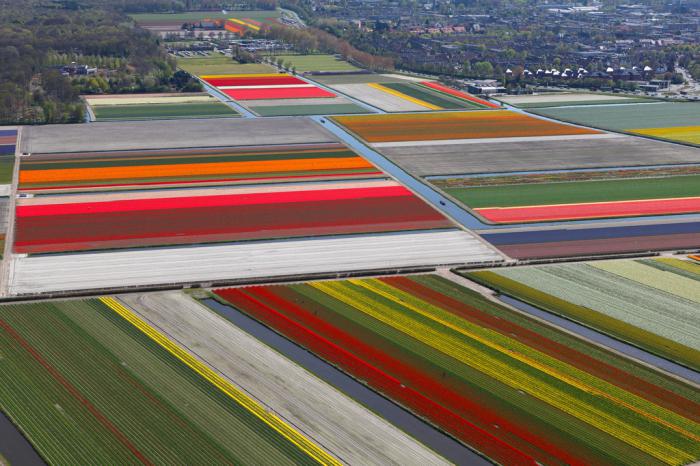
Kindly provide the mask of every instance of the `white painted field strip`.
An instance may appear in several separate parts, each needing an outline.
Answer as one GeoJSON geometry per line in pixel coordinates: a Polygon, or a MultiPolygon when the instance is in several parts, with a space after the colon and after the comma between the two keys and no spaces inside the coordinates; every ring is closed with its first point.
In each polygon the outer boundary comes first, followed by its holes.
{"type": "Polygon", "coordinates": [[[604,139],[612,139],[626,137],[625,135],[613,133],[603,133],[599,134],[558,135],[552,136],[532,136],[520,137],[486,138],[455,139],[435,140],[413,141],[400,141],[373,143],[369,145],[374,148],[397,147],[436,146],[467,144],[496,143],[528,142],[535,141],[564,141],[573,140],[604,139]]]}
{"type": "Polygon", "coordinates": [[[348,464],[369,465],[397,464],[402,465],[415,464],[448,465],[448,462],[379,416],[257,339],[179,291],[122,295],[119,299],[141,316],[181,344],[189,352],[251,395],[262,404],[348,464]]]}
{"type": "Polygon", "coordinates": [[[221,86],[217,86],[218,89],[225,90],[229,90],[236,89],[234,90],[253,89],[275,89],[298,88],[312,88],[316,86],[309,84],[289,84],[287,85],[243,85],[237,86],[233,85],[221,86]]]}
{"type": "Polygon", "coordinates": [[[220,245],[209,245],[120,251],[14,257],[9,284],[10,294],[24,294],[161,284],[194,283],[232,279],[247,279],[305,274],[341,272],[407,267],[428,266],[499,261],[502,257],[471,234],[460,230],[441,230],[405,233],[358,235],[307,239],[249,242],[220,245]]]}

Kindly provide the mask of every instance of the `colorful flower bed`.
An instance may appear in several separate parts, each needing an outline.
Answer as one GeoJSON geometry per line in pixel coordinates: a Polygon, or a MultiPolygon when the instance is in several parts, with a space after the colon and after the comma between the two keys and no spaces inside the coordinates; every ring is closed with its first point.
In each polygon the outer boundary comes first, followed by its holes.
{"type": "Polygon", "coordinates": [[[484,112],[463,112],[346,116],[333,117],[333,119],[369,143],[412,141],[424,141],[462,139],[524,137],[597,134],[600,132],[590,129],[560,124],[509,111],[494,111],[484,112]]]}
{"type": "Polygon", "coordinates": [[[92,195],[69,195],[23,199],[16,209],[17,226],[14,248],[16,253],[41,253],[217,242],[296,237],[448,228],[452,226],[448,220],[401,185],[392,181],[374,180],[373,181],[296,185],[279,185],[170,191],[146,191],[92,195]]]}
{"type": "Polygon", "coordinates": [[[697,370],[700,366],[700,343],[697,336],[700,332],[700,316],[697,311],[700,305],[700,264],[677,259],[662,258],[651,260],[624,260],[558,265],[534,266],[469,273],[468,276],[500,291],[547,310],[586,324],[662,356],[679,362],[697,370]]]}
{"type": "Polygon", "coordinates": [[[472,209],[488,221],[495,223],[517,223],[604,218],[679,214],[700,212],[700,175],[670,176],[656,178],[630,178],[587,181],[540,183],[506,184],[457,188],[447,187],[445,191],[472,209]]]}
{"type": "Polygon", "coordinates": [[[12,177],[14,165],[16,147],[17,131],[16,129],[0,129],[0,184],[10,184],[12,181],[12,177]]]}
{"type": "Polygon", "coordinates": [[[562,257],[591,256],[606,254],[672,250],[700,249],[700,222],[694,221],[616,226],[595,225],[584,228],[564,228],[511,232],[495,232],[483,233],[481,236],[508,256],[520,259],[528,259],[562,257]]]}
{"type": "Polygon", "coordinates": [[[332,281],[283,286],[261,286],[215,290],[217,296],[293,340],[501,464],[686,464],[700,458],[700,420],[697,393],[681,382],[663,376],[505,308],[440,277],[430,275],[361,280],[332,281]]]}
{"type": "Polygon", "coordinates": [[[97,153],[78,153],[36,154],[22,160],[20,168],[19,190],[31,192],[61,192],[132,188],[136,189],[181,186],[195,186],[257,182],[299,181],[318,179],[342,179],[382,175],[373,165],[340,143],[322,144],[310,144],[242,147],[234,148],[103,152],[97,153]]]}
{"type": "Polygon", "coordinates": [[[290,75],[280,74],[259,74],[243,75],[202,76],[201,78],[209,84],[215,87],[221,92],[236,100],[290,99],[335,97],[336,95],[298,78],[290,75]]]}

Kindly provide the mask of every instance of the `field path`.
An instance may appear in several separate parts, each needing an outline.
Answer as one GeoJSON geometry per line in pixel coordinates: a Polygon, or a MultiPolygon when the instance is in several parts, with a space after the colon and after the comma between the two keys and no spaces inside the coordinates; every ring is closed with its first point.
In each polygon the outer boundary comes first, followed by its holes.
{"type": "Polygon", "coordinates": [[[259,402],[333,454],[349,464],[402,464],[448,464],[442,458],[373,413],[245,332],[209,310],[181,292],[161,292],[139,295],[121,295],[119,299],[155,328],[161,331],[212,369],[220,373],[259,402]]]}

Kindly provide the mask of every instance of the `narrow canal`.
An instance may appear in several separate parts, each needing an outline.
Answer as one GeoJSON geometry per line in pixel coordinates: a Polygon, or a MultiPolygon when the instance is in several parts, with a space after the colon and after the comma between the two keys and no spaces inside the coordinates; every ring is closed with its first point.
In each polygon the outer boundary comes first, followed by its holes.
{"type": "Polygon", "coordinates": [[[210,298],[201,300],[202,303],[242,329],[339,390],[399,428],[448,460],[458,465],[481,466],[491,465],[490,462],[451,437],[374,391],[310,352],[236,309],[210,298]]]}

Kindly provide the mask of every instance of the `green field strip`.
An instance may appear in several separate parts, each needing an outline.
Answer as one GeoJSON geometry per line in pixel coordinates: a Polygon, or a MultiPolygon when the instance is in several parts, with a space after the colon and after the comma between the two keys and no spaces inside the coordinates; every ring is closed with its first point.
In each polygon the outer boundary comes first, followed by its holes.
{"type": "Polygon", "coordinates": [[[357,105],[350,103],[347,104],[292,105],[268,106],[262,106],[248,105],[248,108],[257,114],[263,117],[280,116],[294,116],[344,114],[353,114],[370,113],[368,110],[357,105]]]}
{"type": "MultiPolygon", "coordinates": [[[[136,459],[122,443],[128,443],[154,463],[223,463],[312,464],[311,459],[260,421],[123,319],[96,300],[2,306],[0,316],[92,404],[127,441],[120,443],[115,435],[104,435],[106,429],[95,425],[95,416],[87,416],[84,403],[67,403],[59,409],[51,404],[54,399],[70,398],[62,387],[49,384],[37,385],[36,393],[29,393],[33,384],[0,388],[0,393],[35,400],[40,403],[3,403],[12,419],[20,425],[37,448],[47,458],[55,458],[58,463],[131,464],[136,459]],[[51,424],[37,423],[34,416],[63,417],[63,421],[51,424]],[[95,439],[101,432],[103,439],[95,439]],[[63,438],[69,432],[71,439],[63,438]]],[[[47,371],[26,362],[26,350],[8,375],[20,378],[46,377],[47,371]]],[[[0,344],[6,345],[8,338],[0,338],[0,344]]],[[[5,367],[5,359],[1,359],[0,367],[5,367]]]]}
{"type": "Polygon", "coordinates": [[[527,109],[546,108],[550,108],[576,106],[601,105],[617,105],[626,104],[649,103],[654,103],[659,101],[643,98],[624,98],[619,99],[608,99],[585,101],[571,101],[546,102],[517,104],[508,104],[520,108],[527,109]]]}
{"type": "Polygon", "coordinates": [[[610,106],[578,107],[538,109],[534,109],[533,113],[573,123],[616,131],[625,131],[631,128],[635,129],[686,126],[691,122],[700,121],[700,104],[689,102],[683,102],[669,103],[664,103],[610,106]]]}
{"type": "Polygon", "coordinates": [[[15,156],[0,156],[0,184],[11,184],[13,176],[14,170],[15,156]]]}
{"type": "MultiPolygon", "coordinates": [[[[365,331],[354,335],[364,339],[370,336],[369,342],[379,343],[378,348],[397,358],[423,370],[454,390],[472,399],[477,399],[487,406],[514,422],[522,422],[532,433],[561,443],[567,448],[575,450],[592,461],[614,464],[626,464],[617,457],[615,452],[622,452],[622,457],[634,457],[641,461],[650,461],[649,457],[626,444],[603,433],[574,417],[555,409],[537,398],[526,396],[509,386],[411,337],[389,325],[378,321],[350,306],[306,285],[299,285],[295,289],[344,317],[348,321],[334,320],[340,324],[349,325],[348,329],[354,329],[353,325],[359,325],[365,331]],[[585,449],[582,444],[582,439],[587,440],[585,449]]],[[[495,433],[493,426],[485,424],[467,411],[459,413],[482,427],[495,433]]],[[[371,295],[372,299],[381,302],[383,297],[371,295]]],[[[396,306],[394,302],[387,302],[388,306],[396,306]]],[[[505,436],[511,441],[518,440],[505,436]]],[[[521,444],[521,448],[529,448],[521,444]]]]}
{"type": "Polygon", "coordinates": [[[145,119],[156,119],[161,118],[165,119],[188,118],[230,117],[241,116],[230,107],[220,102],[208,102],[206,103],[178,103],[144,104],[114,105],[93,107],[93,111],[97,120],[122,120],[145,119]]]}
{"type": "MultiPolygon", "coordinates": [[[[666,376],[652,369],[645,365],[636,363],[628,358],[620,356],[599,346],[591,344],[555,327],[536,320],[527,315],[507,308],[487,299],[478,293],[464,288],[445,278],[435,275],[418,275],[410,277],[413,281],[422,284],[469,306],[475,307],[487,314],[512,323],[537,333],[548,339],[612,366],[621,371],[633,374],[645,381],[671,391],[696,403],[700,403],[700,393],[675,378],[666,376]]],[[[460,274],[471,279],[471,273],[460,274]]]]}
{"type": "MultiPolygon", "coordinates": [[[[609,272],[636,283],[644,285],[669,294],[674,297],[679,297],[700,304],[700,286],[695,280],[676,275],[670,275],[663,272],[656,268],[650,268],[645,264],[635,261],[603,261],[590,264],[592,267],[609,272]]],[[[700,320],[694,312],[692,315],[688,315],[686,321],[682,324],[685,326],[695,326],[697,331],[696,335],[700,335],[700,320]]]]}
{"type": "Polygon", "coordinates": [[[582,324],[601,331],[619,339],[671,360],[676,361],[696,370],[700,367],[700,353],[686,346],[652,332],[640,328],[623,321],[584,306],[575,304],[491,271],[467,273],[469,278],[539,308],[571,319],[582,324]]]}
{"type": "Polygon", "coordinates": [[[693,280],[700,281],[700,264],[690,261],[671,258],[658,258],[654,259],[644,259],[637,261],[639,262],[652,267],[669,272],[671,272],[693,280]]]}
{"type": "Polygon", "coordinates": [[[391,89],[415,98],[446,109],[459,109],[482,108],[475,104],[465,101],[451,98],[445,94],[434,91],[422,86],[417,85],[413,83],[382,83],[382,85],[391,89]]]}
{"type": "Polygon", "coordinates": [[[613,180],[580,181],[486,186],[461,188],[444,188],[447,193],[472,208],[524,206],[619,201],[649,199],[658,199],[700,196],[700,175],[688,175],[656,178],[640,178],[613,180]]]}
{"type": "Polygon", "coordinates": [[[465,108],[483,109],[487,109],[492,108],[488,106],[467,98],[460,97],[459,95],[455,95],[435,89],[422,83],[413,83],[415,86],[425,92],[430,92],[440,96],[440,97],[450,99],[459,102],[467,106],[465,108]]]}
{"type": "Polygon", "coordinates": [[[316,55],[276,55],[272,59],[282,59],[285,63],[289,62],[296,68],[297,72],[316,71],[357,71],[359,68],[343,60],[336,59],[334,55],[320,54],[316,55]]]}

